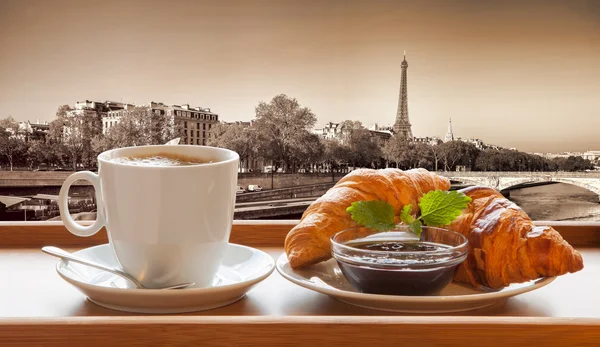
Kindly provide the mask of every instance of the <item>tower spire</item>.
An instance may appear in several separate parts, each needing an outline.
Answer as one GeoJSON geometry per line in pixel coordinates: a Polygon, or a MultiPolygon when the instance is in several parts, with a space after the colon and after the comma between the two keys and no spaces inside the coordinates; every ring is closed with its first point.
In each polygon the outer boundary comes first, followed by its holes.
{"type": "Polygon", "coordinates": [[[445,136],[444,142],[453,141],[454,141],[454,138],[452,128],[451,118],[449,119],[448,130],[445,136]]]}
{"type": "Polygon", "coordinates": [[[402,70],[401,75],[401,81],[400,86],[398,106],[397,111],[396,118],[393,129],[395,134],[408,141],[412,141],[413,137],[410,123],[408,114],[407,93],[407,72],[408,64],[406,60],[406,52],[404,52],[404,59],[401,65],[402,70]]]}

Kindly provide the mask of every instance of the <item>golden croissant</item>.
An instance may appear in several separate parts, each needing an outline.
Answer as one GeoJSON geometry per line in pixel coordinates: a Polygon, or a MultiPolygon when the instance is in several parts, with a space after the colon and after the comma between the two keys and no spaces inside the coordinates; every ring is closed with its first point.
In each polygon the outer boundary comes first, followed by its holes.
{"type": "Polygon", "coordinates": [[[331,247],[330,238],[336,233],[345,229],[357,226],[346,209],[352,202],[366,200],[381,200],[386,201],[392,205],[396,215],[400,215],[400,210],[406,205],[411,204],[413,214],[418,210],[418,201],[423,194],[433,190],[448,190],[451,182],[446,178],[435,174],[423,169],[414,169],[405,171],[390,168],[377,170],[371,169],[359,169],[353,171],[341,179],[330,189],[307,208],[300,221],[287,235],[284,246],[291,268],[297,268],[317,263],[329,259],[331,255],[331,247]]]}
{"type": "Polygon", "coordinates": [[[469,250],[467,258],[457,269],[454,276],[455,281],[471,284],[476,287],[485,287],[497,289],[507,286],[512,283],[520,283],[543,277],[557,276],[583,269],[583,261],[580,253],[567,243],[555,229],[545,226],[535,226],[532,221],[525,212],[494,189],[485,187],[468,187],[460,191],[473,199],[460,216],[447,228],[459,232],[467,237],[469,242],[469,250]]]}

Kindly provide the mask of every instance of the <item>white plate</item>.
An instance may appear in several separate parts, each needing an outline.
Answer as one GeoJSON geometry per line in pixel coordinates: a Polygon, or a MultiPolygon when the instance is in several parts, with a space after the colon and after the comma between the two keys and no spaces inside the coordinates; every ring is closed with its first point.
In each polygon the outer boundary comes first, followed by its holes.
{"type": "MultiPolygon", "coordinates": [[[[61,277],[79,290],[91,301],[101,306],[117,310],[140,313],[157,313],[162,314],[191,312],[212,309],[230,304],[244,297],[246,293],[255,285],[269,276],[274,271],[274,261],[272,257],[262,251],[252,248],[235,244],[228,244],[222,262],[212,287],[171,290],[135,289],[131,283],[115,275],[94,268],[60,259],[56,266],[56,270],[61,277]]],[[[75,252],[78,256],[114,267],[119,267],[117,260],[111,248],[107,243],[75,252]]]]}
{"type": "Polygon", "coordinates": [[[454,282],[450,284],[437,296],[410,296],[367,294],[359,292],[345,279],[334,258],[302,269],[293,270],[289,264],[286,254],[284,252],[277,260],[276,268],[281,275],[288,280],[303,287],[322,293],[349,304],[366,308],[387,311],[410,313],[444,313],[466,311],[487,307],[516,295],[524,293],[544,286],[553,281],[556,277],[544,278],[521,284],[514,284],[499,291],[489,292],[480,291],[468,286],[461,285],[454,282]]]}

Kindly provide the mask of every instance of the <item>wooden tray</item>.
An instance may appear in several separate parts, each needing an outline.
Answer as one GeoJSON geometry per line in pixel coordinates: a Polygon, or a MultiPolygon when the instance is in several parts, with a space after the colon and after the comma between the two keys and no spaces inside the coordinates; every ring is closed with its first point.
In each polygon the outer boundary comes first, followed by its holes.
{"type": "MultiPolygon", "coordinates": [[[[74,288],[60,278],[54,269],[56,259],[43,254],[39,249],[42,245],[54,245],[74,250],[108,242],[104,231],[86,239],[71,235],[60,222],[26,223],[11,222],[0,225],[0,346],[26,345],[45,346],[84,345],[88,346],[211,345],[233,346],[240,345],[369,345],[518,346],[600,346],[600,223],[584,222],[536,222],[541,225],[552,225],[574,246],[582,252],[586,268],[578,273],[562,276],[546,287],[512,298],[506,304],[450,316],[433,315],[429,316],[403,315],[358,308],[295,285],[282,278],[276,271],[248,293],[247,297],[229,306],[209,311],[179,315],[138,315],[105,309],[90,302],[74,288]]],[[[275,258],[281,254],[284,237],[296,221],[235,221],[230,241],[263,249],[275,258]]]]}

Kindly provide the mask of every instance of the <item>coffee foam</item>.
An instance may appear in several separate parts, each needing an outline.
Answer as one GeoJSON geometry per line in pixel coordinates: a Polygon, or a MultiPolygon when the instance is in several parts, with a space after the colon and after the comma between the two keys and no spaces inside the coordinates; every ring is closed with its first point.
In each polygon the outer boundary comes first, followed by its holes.
{"type": "Polygon", "coordinates": [[[167,167],[178,166],[200,165],[215,162],[212,160],[207,160],[195,157],[172,154],[167,154],[162,153],[154,155],[134,156],[123,156],[111,158],[110,161],[114,163],[138,166],[167,167]]]}

